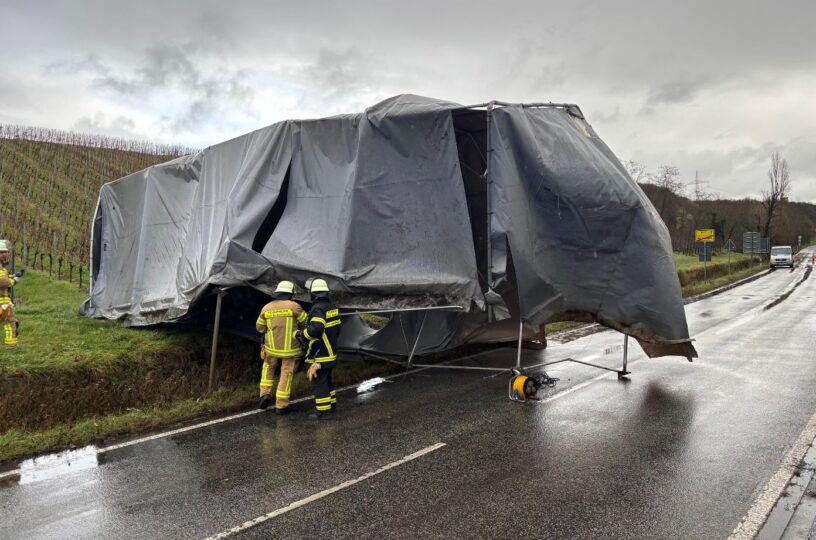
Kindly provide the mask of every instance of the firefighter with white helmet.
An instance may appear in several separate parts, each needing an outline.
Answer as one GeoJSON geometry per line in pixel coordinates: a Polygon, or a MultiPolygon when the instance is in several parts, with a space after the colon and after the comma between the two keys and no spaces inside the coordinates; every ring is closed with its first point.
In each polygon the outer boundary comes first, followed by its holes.
{"type": "Polygon", "coordinates": [[[317,418],[323,417],[327,413],[336,411],[336,397],[332,379],[332,372],[336,364],[338,340],[341,322],[338,309],[331,300],[327,283],[322,279],[313,279],[309,287],[313,304],[308,314],[305,330],[296,332],[297,339],[307,344],[306,361],[309,365],[307,376],[311,382],[314,395],[316,411],[310,416],[317,418]]]}
{"type": "Polygon", "coordinates": [[[2,336],[3,344],[8,347],[16,346],[18,342],[18,323],[14,314],[14,306],[11,296],[11,289],[19,281],[23,273],[22,269],[18,274],[12,275],[7,267],[10,261],[9,241],[5,240],[0,240],[0,330],[2,330],[2,336]]]}
{"type": "Polygon", "coordinates": [[[301,345],[296,338],[295,331],[306,323],[307,317],[306,313],[298,303],[292,300],[295,285],[289,281],[281,281],[272,296],[273,300],[264,306],[256,322],[256,330],[264,335],[264,343],[261,349],[261,357],[264,361],[260,384],[260,408],[265,409],[272,403],[275,372],[280,363],[280,378],[274,395],[275,401],[275,412],[279,414],[286,412],[291,395],[292,380],[303,355],[301,345]]]}

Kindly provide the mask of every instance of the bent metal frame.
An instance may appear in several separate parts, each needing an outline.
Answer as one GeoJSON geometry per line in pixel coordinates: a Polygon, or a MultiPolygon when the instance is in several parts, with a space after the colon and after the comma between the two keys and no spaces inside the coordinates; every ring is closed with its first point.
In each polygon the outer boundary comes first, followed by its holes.
{"type": "MultiPolygon", "coordinates": [[[[395,314],[422,311],[423,315],[416,335],[411,345],[409,343],[400,317],[400,322],[407,349],[409,353],[404,362],[378,354],[363,350],[356,350],[358,354],[400,365],[409,370],[413,368],[428,368],[451,369],[478,371],[507,372],[508,368],[473,366],[458,366],[447,363],[433,364],[417,363],[413,362],[418,344],[421,337],[428,311],[463,311],[463,306],[450,305],[442,306],[397,309],[387,310],[360,310],[340,313],[340,317],[345,317],[366,314],[395,314]]],[[[560,363],[570,362],[616,373],[619,380],[624,378],[632,372],[627,370],[628,356],[628,335],[624,334],[622,368],[617,369],[576,359],[569,357],[521,367],[521,359],[524,325],[520,319],[517,343],[517,350],[515,367],[520,370],[533,370],[560,363]]],[[[465,360],[466,357],[453,360],[465,360]]]]}
{"type": "MultiPolygon", "coordinates": [[[[417,363],[413,362],[419,342],[421,337],[428,311],[462,311],[464,307],[455,305],[396,309],[388,310],[359,310],[340,313],[340,317],[356,316],[366,314],[400,313],[422,311],[423,316],[412,345],[408,343],[408,339],[400,318],[403,335],[409,354],[404,362],[364,350],[354,351],[361,355],[403,366],[407,370],[414,368],[425,368],[454,369],[472,371],[507,372],[508,368],[476,366],[458,366],[447,363],[433,364],[417,363]]],[[[623,361],[621,369],[616,369],[576,359],[569,357],[522,367],[521,358],[523,335],[523,321],[520,320],[515,367],[520,370],[533,370],[560,363],[570,362],[617,373],[618,380],[623,379],[632,372],[627,370],[628,352],[628,335],[624,335],[623,352],[623,361]]],[[[210,293],[216,295],[216,305],[215,309],[207,394],[212,393],[216,363],[216,356],[220,331],[221,310],[223,298],[231,287],[218,287],[210,293]]],[[[460,361],[468,358],[464,357],[453,360],[460,361]]]]}

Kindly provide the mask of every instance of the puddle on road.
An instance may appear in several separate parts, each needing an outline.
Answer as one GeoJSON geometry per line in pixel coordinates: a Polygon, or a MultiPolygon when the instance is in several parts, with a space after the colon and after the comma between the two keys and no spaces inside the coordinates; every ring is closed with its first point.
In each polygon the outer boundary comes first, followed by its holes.
{"type": "Polygon", "coordinates": [[[777,540],[783,536],[808,486],[814,475],[814,465],[816,465],[816,446],[812,445],[797,468],[797,472],[790,480],[784,491],[767,517],[765,522],[755,538],[759,540],[777,540]]]}
{"type": "Polygon", "coordinates": [[[19,484],[22,485],[51,479],[71,473],[98,467],[99,463],[97,446],[90,445],[79,449],[70,450],[29,459],[21,462],[19,469],[19,484]]]}

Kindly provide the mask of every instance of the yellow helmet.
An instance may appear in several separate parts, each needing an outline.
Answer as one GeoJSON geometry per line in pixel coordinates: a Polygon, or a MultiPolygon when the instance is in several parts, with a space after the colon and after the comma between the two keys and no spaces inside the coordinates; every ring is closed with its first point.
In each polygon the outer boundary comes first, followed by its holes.
{"type": "Polygon", "coordinates": [[[312,280],[309,288],[311,294],[312,293],[325,292],[329,292],[329,288],[325,280],[317,278],[312,280]]]}
{"type": "Polygon", "coordinates": [[[275,293],[279,293],[294,294],[294,284],[290,281],[282,281],[278,283],[276,288],[275,293]]]}

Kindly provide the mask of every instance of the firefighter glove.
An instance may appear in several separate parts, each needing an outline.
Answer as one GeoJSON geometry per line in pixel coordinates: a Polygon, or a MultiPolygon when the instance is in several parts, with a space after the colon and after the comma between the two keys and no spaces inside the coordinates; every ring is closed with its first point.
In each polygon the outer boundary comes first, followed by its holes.
{"type": "Polygon", "coordinates": [[[320,364],[318,363],[313,363],[310,367],[307,372],[307,377],[310,381],[314,380],[317,376],[317,372],[320,368],[320,364]]]}

